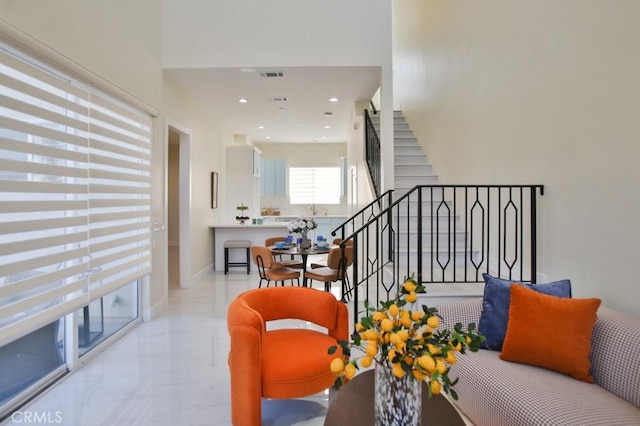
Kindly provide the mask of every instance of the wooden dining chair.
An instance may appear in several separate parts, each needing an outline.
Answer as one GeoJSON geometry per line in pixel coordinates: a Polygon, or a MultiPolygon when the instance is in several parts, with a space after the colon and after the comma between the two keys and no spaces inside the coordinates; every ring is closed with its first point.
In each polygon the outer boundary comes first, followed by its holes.
{"type": "Polygon", "coordinates": [[[330,249],[326,266],[308,270],[304,274],[304,278],[310,288],[313,280],[320,281],[325,283],[325,291],[330,291],[331,283],[341,281],[342,300],[345,300],[347,296],[352,290],[348,279],[347,272],[348,268],[353,264],[353,246],[345,246],[344,249],[340,247],[334,247],[330,249]]]}
{"type": "Polygon", "coordinates": [[[291,280],[292,286],[294,278],[296,281],[298,286],[300,286],[299,277],[300,279],[300,271],[287,267],[277,265],[273,260],[273,254],[269,248],[261,246],[252,246],[251,249],[253,263],[257,266],[260,278],[259,289],[264,281],[267,281],[267,288],[271,281],[277,282],[281,282],[283,287],[286,280],[291,280]]]}
{"type": "MultiPolygon", "coordinates": [[[[290,259],[284,259],[282,254],[277,253],[273,253],[274,263],[274,268],[281,267],[287,267],[295,269],[303,269],[303,261],[295,259],[292,254],[290,259]]],[[[265,240],[265,246],[268,247],[273,246],[276,242],[285,241],[285,237],[278,236],[280,237],[270,237],[265,240]]]]}

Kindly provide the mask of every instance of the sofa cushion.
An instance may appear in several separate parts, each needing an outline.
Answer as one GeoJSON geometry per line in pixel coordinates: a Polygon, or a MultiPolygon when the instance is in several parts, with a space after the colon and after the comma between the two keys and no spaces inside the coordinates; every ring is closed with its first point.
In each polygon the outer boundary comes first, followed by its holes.
{"type": "Polygon", "coordinates": [[[543,284],[531,284],[516,282],[494,277],[488,274],[483,274],[485,283],[482,312],[479,321],[478,328],[479,332],[485,336],[486,340],[482,347],[493,350],[501,350],[506,332],[509,313],[510,297],[510,287],[513,282],[541,293],[567,298],[571,298],[571,281],[565,280],[543,284]]]}
{"type": "Polygon", "coordinates": [[[601,302],[598,298],[582,299],[567,299],[538,293],[514,283],[511,287],[511,299],[508,326],[500,359],[539,366],[567,374],[576,379],[592,383],[594,378],[589,374],[591,364],[590,359],[592,334],[596,319],[596,314],[601,302]]]}
{"type": "Polygon", "coordinates": [[[528,365],[503,361],[495,351],[481,350],[477,352],[459,356],[455,365],[451,368],[450,377],[460,379],[455,388],[459,396],[457,404],[475,425],[505,426],[522,425],[607,426],[636,425],[640,424],[640,410],[602,387],[584,382],[556,372],[528,365]]]}

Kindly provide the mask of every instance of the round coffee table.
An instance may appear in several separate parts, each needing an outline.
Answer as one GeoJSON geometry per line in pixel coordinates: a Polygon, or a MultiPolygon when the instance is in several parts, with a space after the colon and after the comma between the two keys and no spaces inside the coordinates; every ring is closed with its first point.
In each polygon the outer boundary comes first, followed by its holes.
{"type": "MultiPolygon", "coordinates": [[[[337,392],[329,406],[324,424],[326,426],[333,426],[374,425],[374,370],[368,370],[357,375],[337,392]]],[[[422,402],[422,424],[437,424],[441,426],[465,426],[465,422],[450,402],[443,395],[435,395],[429,398],[425,383],[423,383],[422,402]]]]}

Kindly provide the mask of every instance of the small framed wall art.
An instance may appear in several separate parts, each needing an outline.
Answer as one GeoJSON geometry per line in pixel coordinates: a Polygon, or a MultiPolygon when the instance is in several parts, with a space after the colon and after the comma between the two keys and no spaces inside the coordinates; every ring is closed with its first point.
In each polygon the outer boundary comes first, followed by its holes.
{"type": "Polygon", "coordinates": [[[218,173],[214,171],[215,172],[211,172],[211,208],[215,210],[218,206],[218,173]]]}

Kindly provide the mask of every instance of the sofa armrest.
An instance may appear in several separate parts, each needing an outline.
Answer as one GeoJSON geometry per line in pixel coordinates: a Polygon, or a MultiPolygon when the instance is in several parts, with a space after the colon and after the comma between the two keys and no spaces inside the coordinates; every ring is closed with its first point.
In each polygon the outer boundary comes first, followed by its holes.
{"type": "Polygon", "coordinates": [[[640,362],[640,318],[600,306],[592,337],[591,370],[595,383],[599,385],[637,407],[640,408],[640,370],[638,366],[640,362]]]}
{"type": "Polygon", "coordinates": [[[464,327],[471,323],[475,323],[477,328],[482,308],[482,297],[475,297],[435,306],[442,317],[441,323],[444,328],[453,328],[456,323],[462,323],[464,327]]]}

